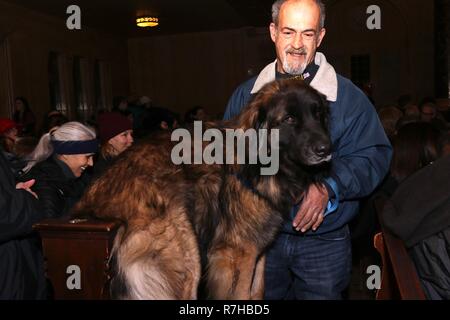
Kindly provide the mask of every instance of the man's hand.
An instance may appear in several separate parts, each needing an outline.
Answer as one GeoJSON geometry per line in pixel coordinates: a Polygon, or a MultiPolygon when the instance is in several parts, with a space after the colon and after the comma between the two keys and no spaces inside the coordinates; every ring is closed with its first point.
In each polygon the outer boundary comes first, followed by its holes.
{"type": "Polygon", "coordinates": [[[20,182],[16,184],[16,189],[22,189],[27,191],[33,195],[37,200],[38,198],[37,194],[32,191],[31,188],[34,184],[35,183],[35,179],[31,179],[31,180],[24,182],[20,182]]]}
{"type": "Polygon", "coordinates": [[[317,229],[323,221],[324,217],[324,213],[329,199],[328,191],[327,191],[326,187],[320,184],[312,184],[306,193],[302,203],[296,216],[293,223],[294,228],[298,231],[304,232],[308,231],[312,227],[313,232],[317,229]]]}

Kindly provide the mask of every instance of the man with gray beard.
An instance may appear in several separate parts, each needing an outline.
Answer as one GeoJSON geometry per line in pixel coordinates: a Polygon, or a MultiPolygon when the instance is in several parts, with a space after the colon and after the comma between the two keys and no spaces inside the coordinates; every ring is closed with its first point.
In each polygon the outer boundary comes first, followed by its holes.
{"type": "Polygon", "coordinates": [[[358,200],[370,194],[384,178],[389,168],[392,150],[373,106],[366,96],[349,80],[337,74],[321,52],[316,52],[325,35],[325,7],[321,0],[277,0],[272,7],[272,22],[270,26],[270,36],[276,47],[277,59],[263,69],[259,75],[245,82],[236,89],[229,101],[224,118],[229,119],[237,115],[256,93],[267,83],[280,78],[296,78],[307,83],[326,96],[330,106],[330,130],[333,147],[331,173],[324,183],[311,186],[303,196],[303,200],[300,205],[293,204],[290,216],[276,240],[266,253],[265,282],[265,299],[340,299],[342,292],[349,285],[351,269],[351,247],[348,223],[358,212],[358,200]]]}

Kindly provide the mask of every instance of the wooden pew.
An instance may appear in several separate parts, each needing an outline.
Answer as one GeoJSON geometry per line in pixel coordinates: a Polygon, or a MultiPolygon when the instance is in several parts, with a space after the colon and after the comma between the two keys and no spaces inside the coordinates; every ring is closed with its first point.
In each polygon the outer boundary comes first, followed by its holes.
{"type": "Polygon", "coordinates": [[[402,241],[387,231],[383,223],[381,213],[387,200],[385,196],[381,196],[375,200],[375,205],[381,227],[382,232],[375,235],[374,240],[374,245],[381,256],[383,265],[382,270],[381,288],[377,291],[376,300],[389,300],[393,299],[410,300],[425,300],[426,298],[414,264],[407,251],[402,241]]]}
{"type": "Polygon", "coordinates": [[[111,276],[109,261],[114,238],[120,223],[115,221],[107,221],[64,218],[60,219],[48,219],[34,225],[33,228],[41,235],[47,277],[51,283],[54,299],[70,299],[85,300],[109,299],[109,283],[111,276]]]}

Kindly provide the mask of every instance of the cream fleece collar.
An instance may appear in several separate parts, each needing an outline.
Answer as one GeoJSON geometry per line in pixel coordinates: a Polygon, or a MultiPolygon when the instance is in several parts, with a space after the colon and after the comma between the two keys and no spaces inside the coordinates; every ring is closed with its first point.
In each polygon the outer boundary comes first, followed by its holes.
{"type": "MultiPolygon", "coordinates": [[[[316,52],[315,59],[315,64],[319,66],[319,69],[316,74],[310,85],[317,90],[326,96],[327,100],[334,103],[337,99],[337,77],[336,73],[334,69],[327,61],[325,55],[319,52],[316,52]]],[[[276,59],[275,61],[266,66],[260,73],[256,80],[256,81],[250,94],[255,94],[266,84],[274,80],[276,72],[275,68],[276,64],[276,59]]]]}

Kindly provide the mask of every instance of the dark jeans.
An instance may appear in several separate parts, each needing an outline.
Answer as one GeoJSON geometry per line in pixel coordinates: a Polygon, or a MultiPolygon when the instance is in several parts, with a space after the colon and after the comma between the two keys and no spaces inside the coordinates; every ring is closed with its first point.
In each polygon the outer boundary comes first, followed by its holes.
{"type": "Polygon", "coordinates": [[[305,236],[281,233],[266,253],[265,280],[265,299],[277,300],[284,299],[342,299],[342,293],[350,283],[352,261],[351,254],[351,244],[348,226],[325,234],[309,236],[305,236]]]}

